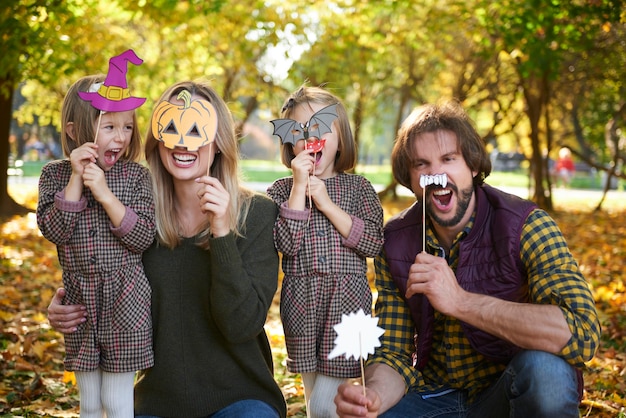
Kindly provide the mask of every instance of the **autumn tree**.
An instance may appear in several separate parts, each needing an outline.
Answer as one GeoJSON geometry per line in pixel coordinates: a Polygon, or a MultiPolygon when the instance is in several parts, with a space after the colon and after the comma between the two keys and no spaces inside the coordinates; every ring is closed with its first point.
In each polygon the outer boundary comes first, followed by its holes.
{"type": "Polygon", "coordinates": [[[56,44],[58,50],[67,50],[71,48],[60,28],[70,31],[77,23],[73,11],[75,1],[43,0],[29,1],[21,0],[0,10],[0,92],[0,218],[28,211],[19,205],[8,195],[7,184],[7,177],[9,146],[9,135],[14,94],[19,83],[26,79],[37,79],[47,82],[52,74],[60,74],[66,71],[70,71],[71,63],[61,60],[59,55],[53,53],[47,46],[51,42],[56,44]]]}
{"type": "Polygon", "coordinates": [[[531,162],[534,191],[533,199],[542,207],[552,209],[550,190],[545,188],[544,180],[548,175],[544,161],[544,150],[551,147],[552,128],[550,124],[549,106],[554,96],[554,82],[562,77],[564,57],[569,53],[588,51],[594,46],[594,42],[607,22],[619,22],[619,1],[601,0],[586,2],[565,2],[558,0],[545,1],[534,0],[525,2],[505,1],[498,2],[480,1],[477,11],[485,28],[492,34],[489,40],[494,48],[512,56],[518,76],[518,86],[522,93],[525,106],[525,111],[530,127],[531,162]]]}

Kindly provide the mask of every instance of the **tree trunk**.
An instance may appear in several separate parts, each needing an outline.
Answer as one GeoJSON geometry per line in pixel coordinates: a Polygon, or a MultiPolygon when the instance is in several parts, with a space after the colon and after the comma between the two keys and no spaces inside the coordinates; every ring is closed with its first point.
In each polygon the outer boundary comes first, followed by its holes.
{"type": "Polygon", "coordinates": [[[30,212],[30,210],[16,203],[8,193],[8,176],[7,172],[8,168],[9,146],[10,125],[12,117],[12,101],[15,84],[10,82],[10,80],[4,78],[0,80],[0,92],[6,91],[8,94],[0,94],[0,218],[3,219],[15,215],[22,215],[30,212]]]}
{"type": "Polygon", "coordinates": [[[532,76],[525,80],[528,84],[523,87],[523,92],[526,102],[526,113],[529,119],[530,126],[531,130],[530,135],[532,151],[531,160],[531,174],[533,181],[534,188],[533,201],[540,207],[548,211],[552,210],[552,202],[543,185],[544,173],[544,168],[540,137],[540,129],[539,125],[544,106],[546,102],[547,93],[543,81],[532,76]]]}

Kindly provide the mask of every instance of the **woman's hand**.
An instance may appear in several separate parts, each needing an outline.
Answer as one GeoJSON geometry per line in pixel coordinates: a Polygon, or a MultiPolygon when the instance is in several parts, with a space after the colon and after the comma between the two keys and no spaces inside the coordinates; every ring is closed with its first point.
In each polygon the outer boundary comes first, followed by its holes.
{"type": "Polygon", "coordinates": [[[52,328],[62,333],[71,333],[77,331],[77,326],[85,322],[87,317],[86,307],[82,305],[63,305],[63,299],[65,295],[65,289],[59,288],[56,292],[48,307],[48,319],[52,328]]]}
{"type": "Polygon", "coordinates": [[[218,179],[210,176],[204,176],[195,180],[202,185],[198,192],[198,197],[200,201],[201,210],[208,215],[212,235],[215,237],[221,237],[227,235],[230,231],[230,214],[229,210],[230,204],[230,195],[218,179]]]}

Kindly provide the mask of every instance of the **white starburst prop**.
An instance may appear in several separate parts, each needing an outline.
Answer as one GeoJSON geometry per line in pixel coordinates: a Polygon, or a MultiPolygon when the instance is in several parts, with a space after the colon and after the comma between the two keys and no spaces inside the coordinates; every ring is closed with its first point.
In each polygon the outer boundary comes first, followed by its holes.
{"type": "Polygon", "coordinates": [[[361,308],[355,313],[347,314],[342,314],[342,321],[334,326],[337,336],[335,340],[335,347],[328,356],[329,359],[344,355],[346,359],[353,358],[360,361],[361,369],[361,376],[364,395],[365,393],[364,369],[363,363],[367,358],[369,354],[374,354],[375,348],[381,345],[379,339],[385,330],[377,326],[378,318],[374,318],[370,315],[366,315],[361,308]]]}
{"type": "Polygon", "coordinates": [[[423,209],[422,232],[423,230],[423,242],[422,251],[425,251],[426,231],[425,221],[426,217],[426,212],[425,191],[427,186],[432,184],[439,185],[444,189],[447,185],[448,180],[447,178],[447,174],[443,173],[444,174],[428,175],[422,174],[420,177],[420,187],[422,188],[423,198],[422,203],[423,209]]]}

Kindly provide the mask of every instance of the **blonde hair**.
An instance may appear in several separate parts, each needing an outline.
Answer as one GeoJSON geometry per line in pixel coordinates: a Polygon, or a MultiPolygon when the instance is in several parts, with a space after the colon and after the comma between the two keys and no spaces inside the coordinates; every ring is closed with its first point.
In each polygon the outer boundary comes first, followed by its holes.
{"type": "MultiPolygon", "coordinates": [[[[296,91],[289,96],[283,105],[281,113],[281,118],[290,118],[294,113],[297,106],[301,105],[310,107],[312,103],[327,106],[337,104],[336,111],[338,116],[334,123],[337,128],[338,145],[334,168],[339,173],[349,170],[355,167],[357,160],[357,150],[346,109],[338,97],[326,90],[320,87],[307,87],[303,85],[296,91]]],[[[295,156],[293,145],[289,143],[285,144],[281,144],[281,161],[286,167],[291,168],[291,161],[295,156]]]]}
{"type": "MultiPolygon", "coordinates": [[[[219,153],[216,152],[211,169],[211,175],[219,180],[231,197],[229,210],[231,222],[230,229],[238,236],[242,236],[245,232],[245,223],[254,192],[240,185],[240,174],[238,164],[240,156],[232,116],[226,104],[210,86],[204,82],[184,81],[175,84],[168,88],[161,96],[154,108],[160,103],[176,98],[181,91],[186,90],[193,96],[199,96],[209,101],[215,108],[218,120],[217,131],[214,144],[219,153]]],[[[157,232],[159,242],[170,248],[178,246],[181,242],[179,222],[176,209],[173,179],[170,173],[166,170],[160,157],[159,148],[159,142],[155,137],[149,124],[145,145],[145,154],[153,179],[157,232]]],[[[210,229],[208,219],[199,236],[197,244],[203,248],[209,248],[210,229]]]]}
{"type": "MultiPolygon", "coordinates": [[[[78,92],[87,92],[93,84],[105,81],[105,76],[101,74],[82,77],[71,86],[66,95],[63,102],[61,114],[61,143],[65,157],[69,157],[72,151],[87,142],[93,142],[95,137],[95,125],[100,115],[100,111],[92,106],[89,102],[84,100],[79,97],[78,92]],[[67,127],[68,123],[73,123],[73,138],[68,134],[67,127]]],[[[121,160],[138,161],[141,155],[142,146],[140,133],[137,122],[136,113],[133,111],[133,130],[130,142],[121,160]]]]}

